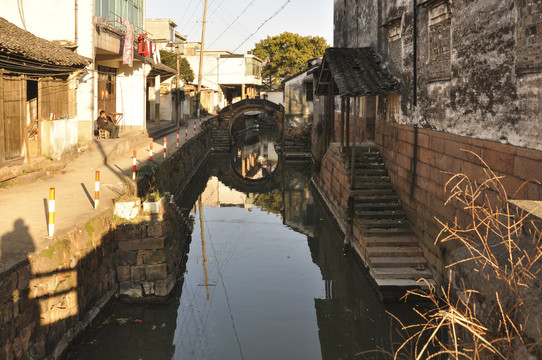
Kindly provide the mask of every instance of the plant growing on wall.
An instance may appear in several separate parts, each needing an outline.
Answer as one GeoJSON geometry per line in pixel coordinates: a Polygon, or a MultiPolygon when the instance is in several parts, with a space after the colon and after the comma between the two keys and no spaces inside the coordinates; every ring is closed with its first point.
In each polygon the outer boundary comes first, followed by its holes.
{"type": "Polygon", "coordinates": [[[442,229],[436,241],[442,243],[454,242],[462,247],[454,253],[449,269],[448,286],[438,289],[430,285],[430,292],[412,291],[407,295],[415,295],[429,300],[434,306],[430,311],[420,314],[423,320],[421,324],[403,327],[414,334],[396,351],[395,358],[402,357],[401,352],[411,345],[414,349],[411,359],[431,359],[444,357],[448,359],[531,359],[534,353],[539,359],[542,354],[542,331],[539,325],[542,320],[541,310],[542,306],[542,228],[521,211],[516,211],[509,202],[510,197],[502,183],[503,176],[497,176],[479,156],[469,151],[475,157],[485,166],[485,179],[480,182],[473,181],[465,174],[454,174],[445,186],[451,194],[446,204],[454,201],[458,208],[465,210],[468,216],[467,224],[460,224],[457,219],[452,225],[439,220],[442,229]]]}

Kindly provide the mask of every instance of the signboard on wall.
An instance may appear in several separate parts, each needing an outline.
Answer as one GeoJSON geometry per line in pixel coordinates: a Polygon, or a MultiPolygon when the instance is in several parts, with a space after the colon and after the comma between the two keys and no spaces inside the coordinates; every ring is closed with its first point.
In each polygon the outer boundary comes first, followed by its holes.
{"type": "Polygon", "coordinates": [[[160,86],[160,94],[166,94],[170,92],[170,87],[172,86],[168,83],[161,83],[160,86]]]}

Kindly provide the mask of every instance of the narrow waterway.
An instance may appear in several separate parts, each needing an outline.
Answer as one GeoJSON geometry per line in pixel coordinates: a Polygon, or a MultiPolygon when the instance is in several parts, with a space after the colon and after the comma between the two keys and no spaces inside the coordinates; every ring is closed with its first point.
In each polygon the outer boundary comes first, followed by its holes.
{"type": "Polygon", "coordinates": [[[387,359],[384,353],[392,350],[391,339],[397,340],[387,310],[402,318],[411,318],[410,305],[396,305],[388,309],[382,304],[362,269],[350,254],[343,254],[342,238],[319,199],[315,198],[310,188],[310,164],[300,163],[279,164],[272,147],[271,138],[250,134],[246,138],[258,137],[268,143],[258,145],[252,141],[236,150],[229,156],[212,158],[193,183],[191,193],[181,205],[191,212],[194,226],[185,272],[180,278],[175,294],[167,304],[149,305],[119,303],[113,304],[79,344],[70,350],[69,359],[277,359],[387,359]],[[259,186],[264,192],[257,192],[259,186]]]}

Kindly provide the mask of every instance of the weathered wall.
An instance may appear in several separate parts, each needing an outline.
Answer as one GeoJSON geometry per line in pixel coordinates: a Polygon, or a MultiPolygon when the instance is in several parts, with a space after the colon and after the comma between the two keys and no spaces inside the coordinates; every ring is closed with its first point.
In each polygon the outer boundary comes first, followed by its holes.
{"type": "Polygon", "coordinates": [[[335,46],[353,47],[372,46],[380,53],[392,71],[401,81],[401,114],[396,121],[406,124],[418,124],[422,127],[456,134],[542,150],[542,145],[538,140],[542,126],[540,115],[542,108],[542,60],[540,56],[540,39],[542,35],[542,9],[539,2],[510,0],[431,2],[418,1],[415,18],[413,2],[404,0],[398,0],[386,2],[375,0],[337,0],[335,4],[335,46]],[[400,21],[400,36],[391,38],[391,22],[400,21]],[[415,90],[413,80],[415,74],[417,81],[415,90]],[[417,33],[414,39],[414,25],[417,33]],[[418,44],[414,50],[414,40],[418,44]]]}
{"type": "Polygon", "coordinates": [[[451,223],[457,218],[461,222],[466,223],[466,214],[458,204],[444,205],[449,196],[444,190],[444,186],[454,173],[463,173],[475,180],[484,179],[484,167],[476,157],[462,150],[469,150],[479,155],[496,174],[506,176],[501,180],[508,194],[517,199],[542,200],[542,186],[533,182],[516,191],[525,182],[532,179],[542,179],[542,152],[509,145],[436,131],[422,128],[418,129],[417,144],[415,138],[415,129],[409,126],[383,121],[377,121],[376,142],[380,147],[389,176],[400,199],[404,210],[415,227],[415,231],[422,242],[424,253],[434,272],[444,274],[443,266],[446,262],[450,251],[455,248],[452,244],[442,247],[434,244],[440,228],[436,218],[451,223]],[[413,174],[414,155],[416,151],[416,174],[413,174]]]}
{"type": "Polygon", "coordinates": [[[189,224],[175,204],[170,203],[163,198],[156,212],[144,215],[139,221],[123,224],[115,228],[113,236],[118,247],[116,266],[119,294],[134,299],[145,297],[167,297],[175,286],[187,249],[188,241],[191,231],[189,224]]]}
{"type": "Polygon", "coordinates": [[[32,254],[27,261],[0,275],[0,359],[40,359],[50,356],[56,359],[67,346],[94,318],[102,307],[116,293],[115,274],[115,244],[110,233],[112,212],[104,211],[90,221],[82,228],[75,229],[64,238],[37,254],[32,254]]]}
{"type": "Polygon", "coordinates": [[[331,143],[321,161],[318,175],[313,180],[318,190],[322,193],[322,197],[326,199],[329,207],[343,232],[345,232],[345,223],[348,200],[350,189],[349,177],[347,176],[345,163],[341,155],[340,148],[337,143],[331,143]]]}

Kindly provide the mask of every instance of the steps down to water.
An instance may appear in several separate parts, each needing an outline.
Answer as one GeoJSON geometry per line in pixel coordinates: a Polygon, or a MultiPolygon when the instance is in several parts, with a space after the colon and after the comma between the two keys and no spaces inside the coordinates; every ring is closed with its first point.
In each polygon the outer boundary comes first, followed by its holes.
{"type": "Polygon", "coordinates": [[[212,128],[211,131],[211,145],[212,151],[217,152],[229,152],[231,148],[231,141],[230,136],[227,130],[224,130],[212,128]]]}
{"type": "MultiPolygon", "coordinates": [[[[354,171],[354,179],[351,191],[354,201],[355,225],[361,232],[366,251],[366,257],[371,274],[384,298],[396,298],[404,294],[407,289],[428,287],[426,283],[418,280],[425,279],[430,283],[434,283],[431,272],[414,233],[398,198],[393,189],[385,166],[376,146],[369,144],[355,147],[354,168],[347,171],[349,175],[354,171]]],[[[344,154],[344,162],[348,162],[344,154]]]]}

